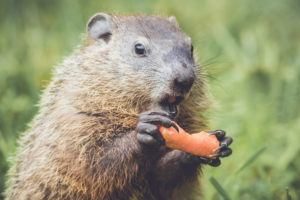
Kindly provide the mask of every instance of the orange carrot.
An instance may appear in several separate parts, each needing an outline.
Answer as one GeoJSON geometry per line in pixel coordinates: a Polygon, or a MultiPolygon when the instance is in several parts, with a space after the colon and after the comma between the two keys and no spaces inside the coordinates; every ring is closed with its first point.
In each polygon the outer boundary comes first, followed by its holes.
{"type": "Polygon", "coordinates": [[[199,132],[201,133],[190,134],[185,131],[180,127],[177,125],[178,129],[179,127],[179,133],[174,127],[166,128],[160,125],[159,129],[166,143],[166,146],[170,148],[179,150],[199,156],[209,158],[215,157],[218,150],[220,146],[220,142],[218,140],[215,135],[210,134],[204,131],[199,132]]]}

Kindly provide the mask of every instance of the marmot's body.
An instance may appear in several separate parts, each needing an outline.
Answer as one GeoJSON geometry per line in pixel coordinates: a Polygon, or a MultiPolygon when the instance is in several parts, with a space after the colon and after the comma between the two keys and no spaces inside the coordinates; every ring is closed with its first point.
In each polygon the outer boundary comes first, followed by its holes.
{"type": "Polygon", "coordinates": [[[190,199],[192,190],[199,191],[196,176],[201,162],[195,162],[192,156],[180,151],[168,149],[159,143],[160,139],[158,134],[154,135],[153,124],[162,124],[168,126],[168,119],[173,117],[185,129],[190,132],[195,132],[207,127],[202,114],[209,104],[203,78],[197,75],[198,70],[193,58],[190,39],[179,28],[173,18],[164,18],[152,16],[112,16],[104,14],[98,14],[89,21],[87,38],[82,46],[56,68],[52,82],[45,91],[42,98],[39,111],[30,128],[22,137],[15,164],[10,171],[6,199],[11,200],[49,200],[68,200],[169,199],[190,199]],[[158,112],[149,112],[138,118],[139,114],[151,110],[158,112]]]}

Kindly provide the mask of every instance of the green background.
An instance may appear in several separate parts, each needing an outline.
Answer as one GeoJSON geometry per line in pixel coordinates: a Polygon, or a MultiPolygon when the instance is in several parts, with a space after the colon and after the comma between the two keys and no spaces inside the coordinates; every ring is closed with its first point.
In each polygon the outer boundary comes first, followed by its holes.
{"type": "Polygon", "coordinates": [[[168,15],[175,15],[181,26],[192,38],[202,65],[208,70],[211,90],[217,102],[216,106],[210,113],[213,128],[222,128],[234,137],[233,155],[225,159],[219,168],[206,167],[203,171],[203,183],[205,199],[300,199],[300,62],[300,0],[187,0],[183,1],[131,0],[125,1],[109,0],[98,1],[84,0],[48,0],[0,0],[0,167],[0,190],[3,191],[6,172],[10,164],[9,160],[14,154],[19,134],[24,131],[37,110],[37,106],[42,89],[48,84],[51,77],[51,69],[77,46],[85,29],[85,24],[90,16],[99,11],[118,13],[146,13],[168,15]]]}

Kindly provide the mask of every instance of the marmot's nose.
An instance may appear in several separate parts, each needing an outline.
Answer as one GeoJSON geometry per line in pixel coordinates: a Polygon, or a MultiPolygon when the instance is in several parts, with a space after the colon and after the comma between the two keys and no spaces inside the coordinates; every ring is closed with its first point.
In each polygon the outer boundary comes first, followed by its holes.
{"type": "Polygon", "coordinates": [[[183,93],[187,93],[191,88],[194,82],[194,80],[195,78],[193,73],[190,74],[184,73],[180,74],[174,79],[174,89],[178,92],[183,93]]]}

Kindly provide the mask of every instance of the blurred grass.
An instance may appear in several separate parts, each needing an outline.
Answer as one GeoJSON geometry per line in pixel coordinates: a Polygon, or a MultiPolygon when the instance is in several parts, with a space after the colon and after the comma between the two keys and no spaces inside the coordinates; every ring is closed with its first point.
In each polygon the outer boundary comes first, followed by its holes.
{"type": "Polygon", "coordinates": [[[41,89],[45,87],[49,81],[51,68],[69,54],[80,40],[80,35],[84,30],[87,19],[93,14],[99,11],[119,13],[149,13],[169,15],[175,15],[185,31],[191,35],[201,60],[210,73],[212,91],[220,105],[212,114],[212,127],[225,129],[235,140],[233,145],[234,154],[225,160],[220,168],[205,168],[203,184],[205,199],[223,199],[209,179],[213,177],[231,199],[289,199],[300,199],[300,108],[299,104],[300,96],[300,2],[296,0],[221,0],[217,1],[205,0],[168,1],[138,0],[119,1],[115,0],[92,1],[66,0],[62,1],[32,0],[25,1],[9,0],[0,0],[0,191],[3,191],[5,175],[9,164],[8,160],[15,150],[17,137],[26,127],[37,110],[37,104],[41,89]],[[265,146],[266,150],[256,157],[256,153],[265,146]],[[250,158],[251,164],[247,164],[250,158]]]}

